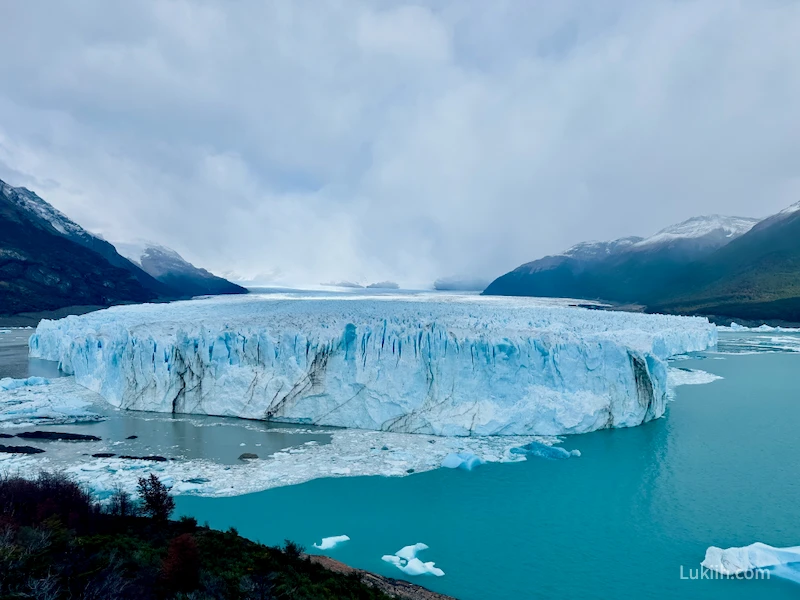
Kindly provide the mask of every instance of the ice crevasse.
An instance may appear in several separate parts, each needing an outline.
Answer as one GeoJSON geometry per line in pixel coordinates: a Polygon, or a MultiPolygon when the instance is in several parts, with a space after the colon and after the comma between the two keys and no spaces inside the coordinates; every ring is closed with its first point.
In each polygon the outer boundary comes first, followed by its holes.
{"type": "Polygon", "coordinates": [[[61,369],[117,407],[147,411],[202,414],[435,435],[554,435],[587,432],[603,428],[635,426],[663,415],[667,398],[667,358],[675,354],[703,350],[717,343],[716,328],[705,319],[542,306],[522,299],[455,297],[436,299],[355,297],[344,299],[280,299],[256,296],[116,307],[81,316],[41,322],[30,341],[30,356],[59,361],[61,369]]]}

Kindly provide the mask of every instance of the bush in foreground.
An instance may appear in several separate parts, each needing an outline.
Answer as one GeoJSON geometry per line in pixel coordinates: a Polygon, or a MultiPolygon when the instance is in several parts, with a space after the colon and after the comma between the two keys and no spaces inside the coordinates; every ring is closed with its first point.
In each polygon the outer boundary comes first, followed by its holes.
{"type": "Polygon", "coordinates": [[[0,600],[22,599],[51,600],[71,599],[98,600],[214,600],[333,599],[368,600],[389,598],[355,578],[334,573],[306,559],[300,546],[288,542],[285,549],[264,546],[242,538],[234,531],[222,532],[199,526],[193,518],[170,521],[163,517],[163,508],[172,506],[161,497],[162,490],[148,478],[147,492],[155,490],[161,499],[148,509],[146,496],[140,500],[152,518],[136,516],[136,505],[130,497],[118,489],[105,511],[84,489],[64,476],[44,473],[34,481],[13,477],[0,478],[0,600]]]}

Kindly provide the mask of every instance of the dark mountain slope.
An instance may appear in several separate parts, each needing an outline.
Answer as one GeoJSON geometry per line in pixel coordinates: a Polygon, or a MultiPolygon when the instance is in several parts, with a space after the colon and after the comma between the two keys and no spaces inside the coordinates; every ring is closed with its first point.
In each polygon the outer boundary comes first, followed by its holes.
{"type": "Polygon", "coordinates": [[[107,305],[124,302],[146,302],[158,296],[152,289],[148,289],[128,270],[114,266],[96,252],[74,242],[60,232],[48,221],[27,210],[9,197],[8,185],[0,189],[0,314],[8,315],[21,312],[50,310],[73,305],[107,305]]]}
{"type": "Polygon", "coordinates": [[[666,283],[680,280],[688,265],[711,254],[751,228],[757,220],[713,215],[706,217],[697,217],[667,228],[647,239],[635,237],[621,239],[610,242],[588,242],[574,246],[561,255],[545,257],[522,266],[494,281],[484,293],[488,295],[503,295],[569,297],[646,304],[662,299],[666,283]]]}
{"type": "Polygon", "coordinates": [[[692,266],[687,271],[681,283],[672,290],[665,290],[663,300],[649,303],[647,309],[655,311],[737,317],[754,320],[773,320],[800,321],[800,203],[758,224],[750,231],[692,266]]]}
{"type": "Polygon", "coordinates": [[[142,268],[149,275],[174,290],[176,294],[185,297],[205,295],[234,294],[245,294],[248,290],[223,278],[216,276],[204,269],[196,267],[187,261],[174,250],[153,243],[143,242],[135,244],[116,244],[116,248],[127,258],[142,268]]]}

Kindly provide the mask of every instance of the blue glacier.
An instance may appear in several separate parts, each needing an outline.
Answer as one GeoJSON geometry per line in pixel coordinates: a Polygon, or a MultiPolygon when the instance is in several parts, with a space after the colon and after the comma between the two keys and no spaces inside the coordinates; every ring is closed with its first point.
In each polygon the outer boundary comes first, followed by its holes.
{"type": "Polygon", "coordinates": [[[102,395],[112,405],[126,409],[174,413],[192,413],[443,436],[496,435],[553,435],[582,433],[604,428],[635,426],[663,415],[667,399],[667,359],[678,354],[702,350],[716,345],[717,331],[706,319],[628,313],[546,305],[530,299],[488,298],[469,296],[370,296],[298,298],[273,295],[206,299],[175,303],[122,306],[54,321],[43,320],[30,340],[30,356],[57,361],[79,384],[102,395]]]}

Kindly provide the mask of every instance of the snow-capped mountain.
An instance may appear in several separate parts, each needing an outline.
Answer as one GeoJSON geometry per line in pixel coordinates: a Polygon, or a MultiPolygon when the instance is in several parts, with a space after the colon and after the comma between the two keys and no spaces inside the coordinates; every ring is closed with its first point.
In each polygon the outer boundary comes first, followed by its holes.
{"type": "Polygon", "coordinates": [[[176,291],[181,296],[189,296],[248,293],[246,289],[211,273],[190,263],[174,250],[152,242],[142,241],[123,243],[116,243],[115,246],[122,255],[139,266],[152,277],[176,291]]]}
{"type": "Polygon", "coordinates": [[[749,231],[759,221],[749,218],[712,215],[692,218],[664,229],[649,237],[627,237],[605,242],[586,242],[575,245],[561,254],[545,257],[521,266],[491,283],[484,293],[495,295],[520,295],[570,297],[607,300],[628,303],[647,303],[661,294],[665,279],[677,276],[686,265],[706,257],[749,231]]]}
{"type": "Polygon", "coordinates": [[[710,215],[691,218],[678,224],[667,227],[649,238],[644,239],[633,245],[633,249],[648,249],[660,245],[685,242],[691,240],[703,240],[705,244],[716,247],[721,247],[730,241],[746,233],[758,223],[759,219],[740,217],[716,215],[710,215]]]}
{"type": "Polygon", "coordinates": [[[162,248],[148,253],[133,261],[120,254],[113,245],[87,231],[32,191],[0,181],[0,282],[0,314],[50,310],[74,306],[104,306],[127,302],[144,302],[156,299],[174,299],[203,294],[242,293],[246,290],[192,266],[175,253],[162,248]]]}
{"type": "Polygon", "coordinates": [[[0,279],[4,283],[0,288],[0,314],[47,310],[79,305],[102,306],[123,302],[144,302],[158,297],[164,286],[118,254],[110,244],[93,236],[31,191],[20,187],[13,187],[0,180],[0,279]]]}
{"type": "Polygon", "coordinates": [[[800,202],[764,220],[714,215],[693,218],[666,228],[645,239],[627,238],[611,242],[579,244],[559,255],[546,257],[521,266],[494,281],[484,294],[570,297],[638,304],[653,312],[668,312],[761,320],[800,321],[800,202]]]}

